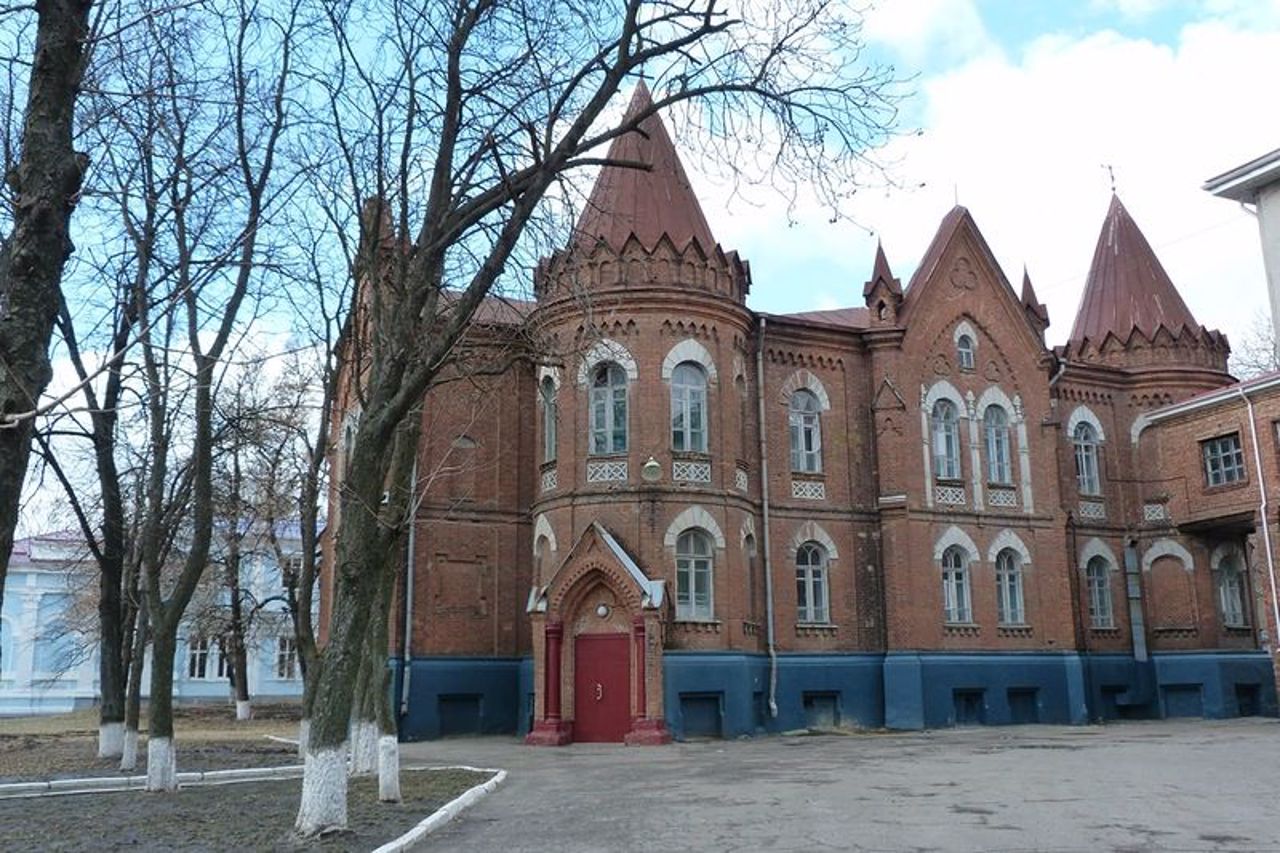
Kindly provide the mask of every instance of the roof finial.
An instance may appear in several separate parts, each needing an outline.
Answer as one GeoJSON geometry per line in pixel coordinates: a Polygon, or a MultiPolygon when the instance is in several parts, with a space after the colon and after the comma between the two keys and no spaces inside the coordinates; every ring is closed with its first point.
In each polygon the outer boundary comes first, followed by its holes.
{"type": "Polygon", "coordinates": [[[1116,183],[1113,165],[1105,163],[1100,166],[1105,169],[1108,173],[1110,184],[1110,189],[1113,194],[1116,194],[1116,183]]]}

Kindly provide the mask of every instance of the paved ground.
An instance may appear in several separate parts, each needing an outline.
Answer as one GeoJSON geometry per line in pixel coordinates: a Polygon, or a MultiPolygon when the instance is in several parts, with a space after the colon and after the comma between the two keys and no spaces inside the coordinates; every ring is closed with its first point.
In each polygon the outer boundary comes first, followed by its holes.
{"type": "Polygon", "coordinates": [[[722,850],[1047,850],[1051,851],[1280,850],[1280,720],[1254,720],[1130,723],[1078,728],[1042,726],[947,730],[914,734],[835,735],[684,744],[650,749],[581,744],[560,749],[528,749],[512,739],[455,740],[406,746],[405,758],[508,768],[508,783],[418,849],[475,851],[722,850]]]}

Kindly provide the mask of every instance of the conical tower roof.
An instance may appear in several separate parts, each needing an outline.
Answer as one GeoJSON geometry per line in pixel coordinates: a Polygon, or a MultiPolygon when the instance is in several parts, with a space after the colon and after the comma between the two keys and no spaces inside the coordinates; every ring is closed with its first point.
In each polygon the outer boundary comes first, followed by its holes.
{"type": "Polygon", "coordinates": [[[891,293],[901,295],[902,291],[900,280],[894,277],[881,244],[878,240],[875,259],[871,278],[864,284],[863,297],[867,297],[872,293],[877,283],[883,281],[891,293]]]}
{"type": "Polygon", "coordinates": [[[1136,328],[1150,339],[1162,325],[1176,336],[1185,327],[1196,332],[1200,328],[1146,239],[1118,197],[1113,195],[1095,250],[1092,264],[1070,338],[1075,344],[1087,339],[1099,344],[1110,333],[1125,341],[1136,328]]]}
{"type": "MultiPolygon", "coordinates": [[[[649,169],[610,164],[602,168],[585,209],[582,213],[575,229],[574,244],[589,247],[602,238],[617,252],[633,234],[646,249],[652,250],[665,233],[679,250],[695,238],[704,251],[709,251],[716,243],[669,135],[659,116],[655,113],[642,121],[638,129],[613,139],[607,157],[612,162],[648,164],[649,169]]],[[[642,81],[637,87],[627,111],[629,117],[653,106],[647,86],[642,81]]]]}

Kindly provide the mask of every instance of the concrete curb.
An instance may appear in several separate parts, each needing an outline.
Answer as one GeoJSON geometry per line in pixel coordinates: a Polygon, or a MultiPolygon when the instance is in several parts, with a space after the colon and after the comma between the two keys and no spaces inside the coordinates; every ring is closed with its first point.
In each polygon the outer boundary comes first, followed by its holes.
{"type": "MultiPolygon", "coordinates": [[[[145,789],[146,775],[123,777],[91,777],[30,782],[0,783],[0,799],[47,796],[65,794],[113,792],[145,789]]],[[[178,773],[179,786],[193,786],[223,784],[241,781],[258,781],[301,777],[304,765],[289,765],[269,768],[248,768],[178,773]]]]}
{"type": "Polygon", "coordinates": [[[478,768],[464,765],[415,768],[416,769],[439,770],[464,770],[494,774],[490,779],[469,789],[430,815],[403,835],[375,849],[372,853],[399,853],[445,825],[460,813],[496,789],[507,778],[507,770],[488,768],[478,768]]]}

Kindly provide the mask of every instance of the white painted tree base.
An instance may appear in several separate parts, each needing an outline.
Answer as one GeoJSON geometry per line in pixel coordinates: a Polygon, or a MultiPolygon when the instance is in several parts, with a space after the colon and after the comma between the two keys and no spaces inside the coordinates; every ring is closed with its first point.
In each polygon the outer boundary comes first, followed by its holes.
{"type": "Polygon", "coordinates": [[[310,727],[310,719],[303,717],[299,723],[298,744],[298,754],[300,758],[305,758],[308,752],[309,731],[310,727]]]}
{"type": "Polygon", "coordinates": [[[345,829],[347,825],[347,790],[346,743],[338,747],[309,751],[305,758],[301,802],[295,825],[295,832],[304,837],[313,837],[328,831],[345,829]]]}
{"type": "Polygon", "coordinates": [[[124,741],[121,755],[120,768],[121,771],[135,771],[137,764],[138,730],[134,729],[127,729],[124,734],[124,741]]]}
{"type": "Polygon", "coordinates": [[[383,802],[401,802],[398,744],[396,736],[383,734],[378,739],[378,766],[379,800],[383,802]]]}
{"type": "Polygon", "coordinates": [[[350,771],[352,775],[369,775],[377,772],[378,764],[378,740],[380,735],[376,722],[358,719],[353,725],[351,746],[350,771]]]}
{"type": "Polygon", "coordinates": [[[122,756],[124,744],[124,722],[114,722],[101,724],[99,728],[98,758],[112,758],[122,756]]]}
{"type": "Polygon", "coordinates": [[[251,719],[251,702],[238,700],[235,702],[236,708],[236,721],[246,721],[251,719]]]}
{"type": "Polygon", "coordinates": [[[153,792],[174,791],[178,789],[176,761],[176,753],[172,738],[151,738],[148,743],[147,760],[147,777],[146,790],[153,792]]]}

